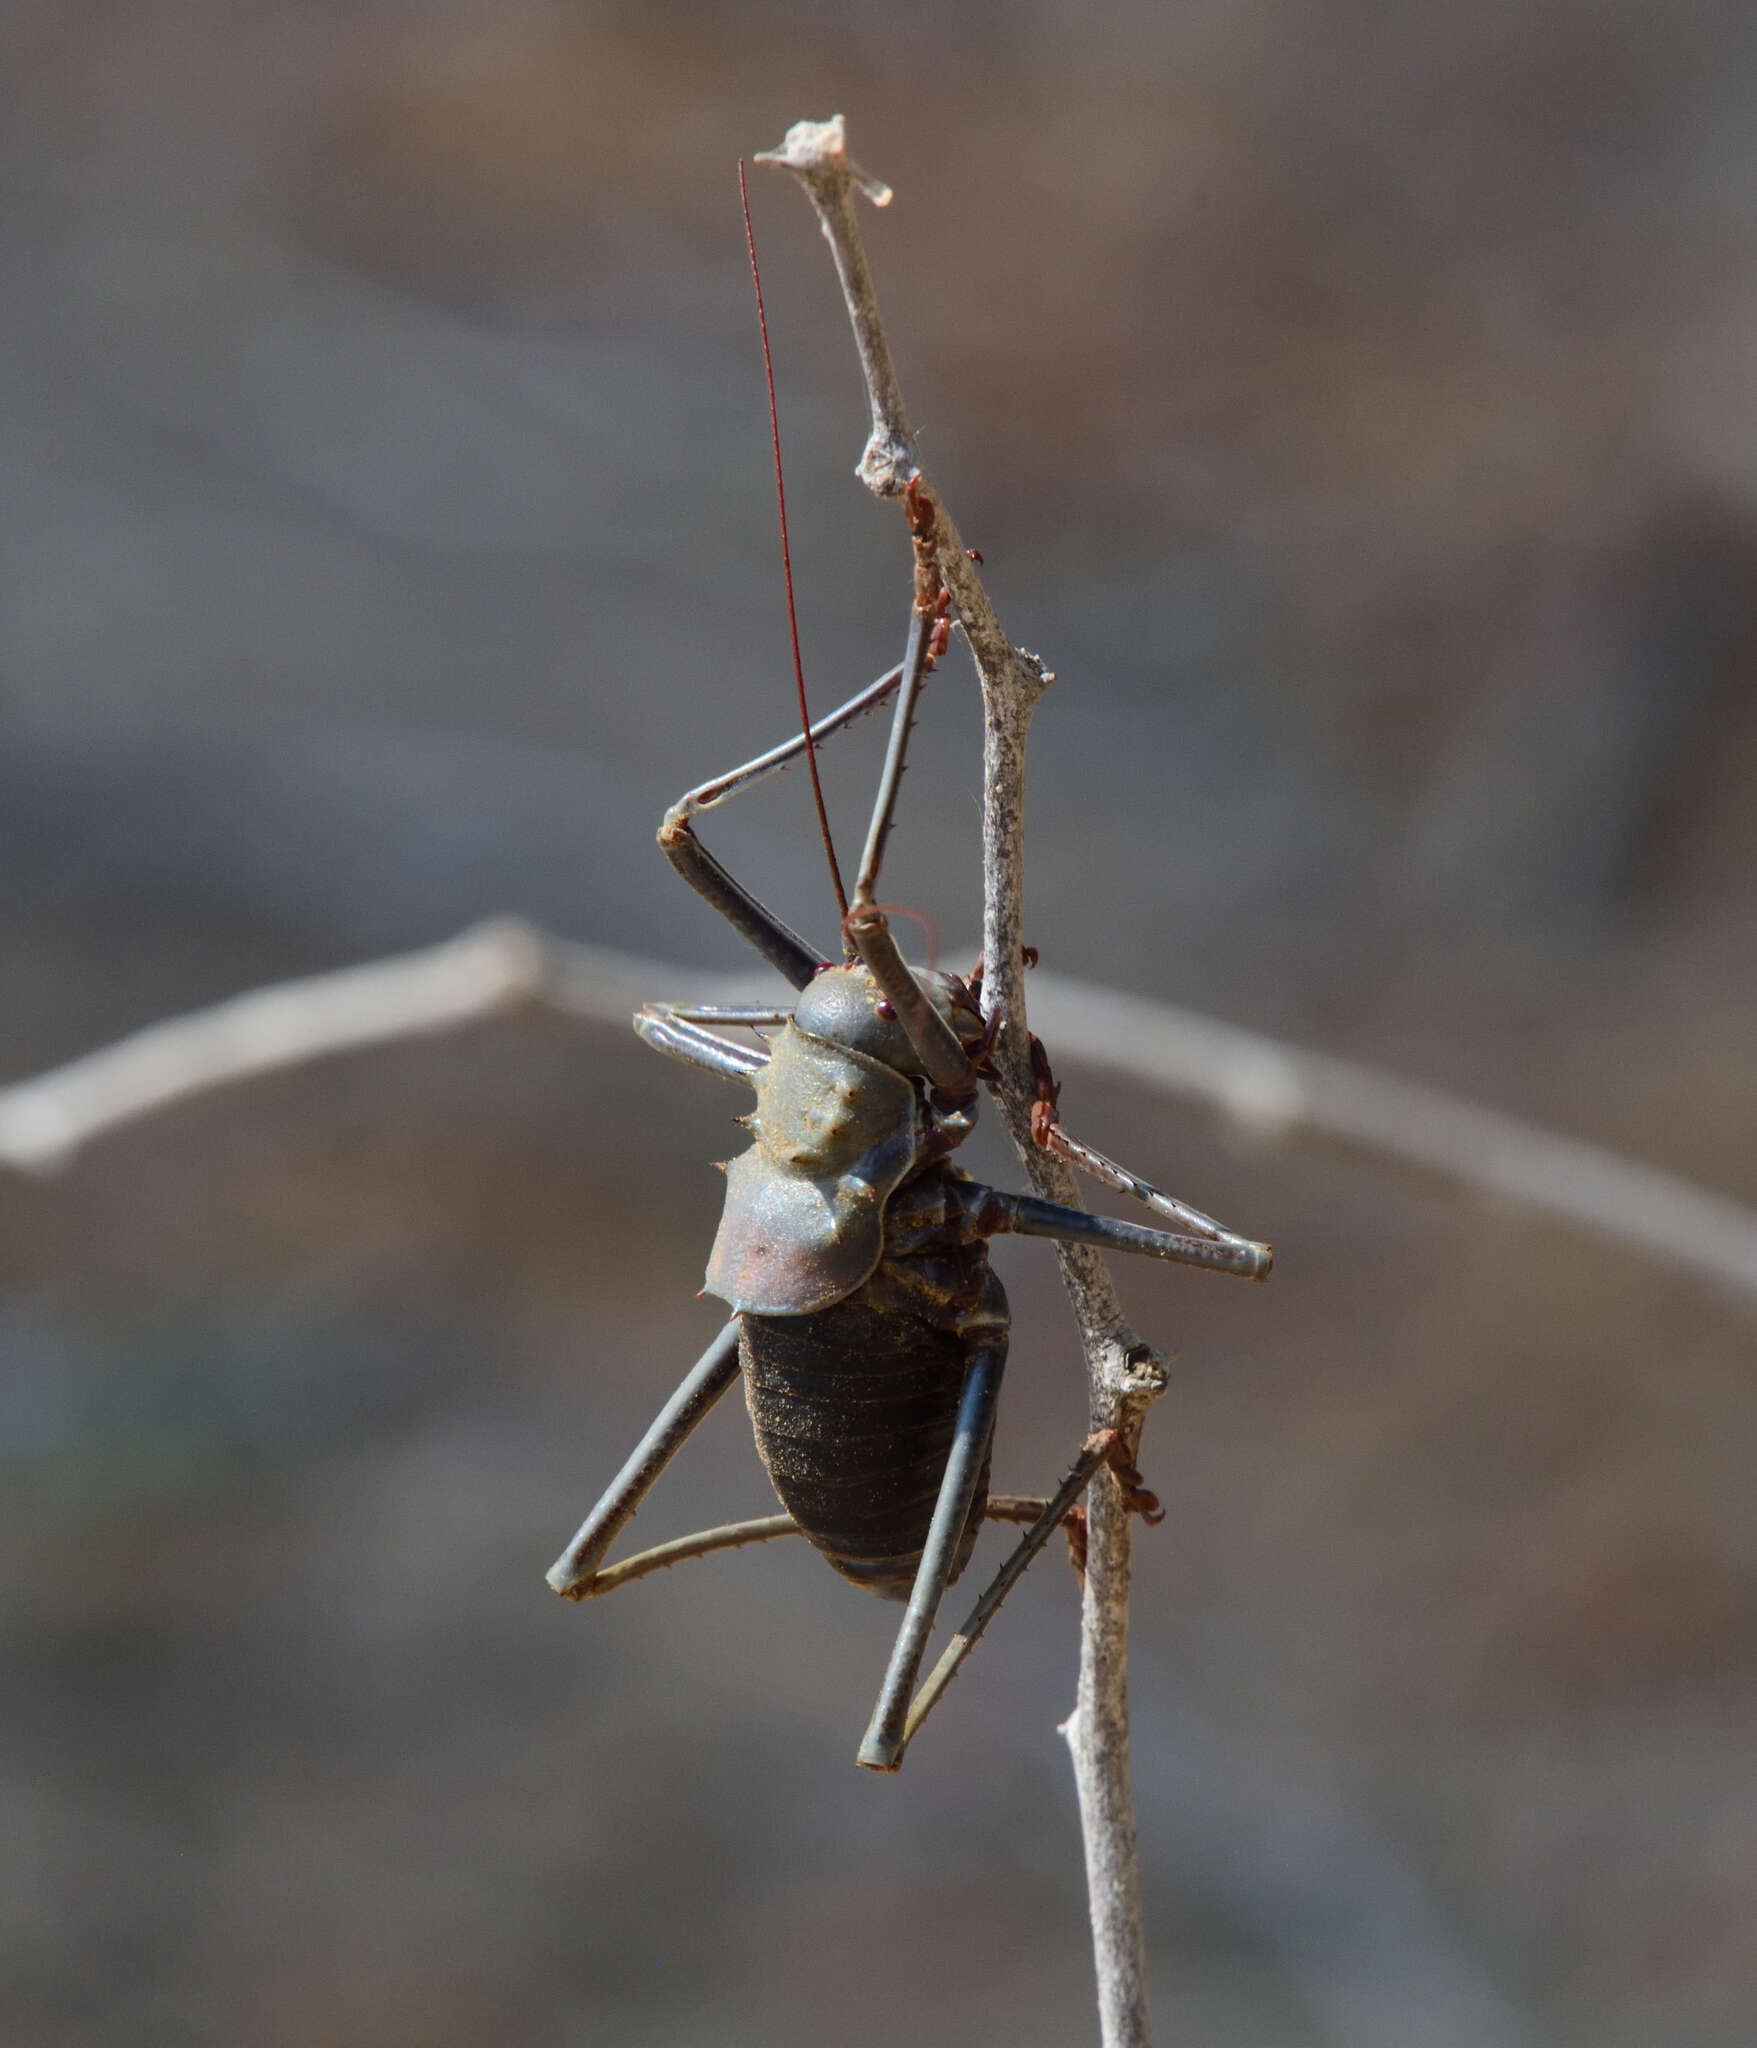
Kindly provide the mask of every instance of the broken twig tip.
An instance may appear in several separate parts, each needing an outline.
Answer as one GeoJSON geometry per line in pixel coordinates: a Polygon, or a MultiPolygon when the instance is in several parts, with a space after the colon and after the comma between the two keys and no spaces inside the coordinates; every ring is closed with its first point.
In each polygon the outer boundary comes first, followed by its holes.
{"type": "Polygon", "coordinates": [[[802,120],[790,127],[779,150],[756,153],[755,162],[786,168],[809,180],[846,178],[877,208],[891,204],[893,190],[881,180],[866,172],[846,152],[844,117],[838,113],[825,122],[802,120]]]}

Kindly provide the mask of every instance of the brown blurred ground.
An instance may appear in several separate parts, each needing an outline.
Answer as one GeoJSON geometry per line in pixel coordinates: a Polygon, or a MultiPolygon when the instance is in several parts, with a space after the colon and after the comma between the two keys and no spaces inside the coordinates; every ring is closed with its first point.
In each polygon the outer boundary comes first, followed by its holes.
{"type": "MultiPolygon", "coordinates": [[[[664,802],[788,722],[761,399],[731,160],[836,107],[899,200],[869,231],[913,415],[1013,631],[1057,668],[1032,763],[1032,937],[1059,970],[1171,997],[1476,1095],[1756,1199],[1757,787],[1756,17],[1735,5],[909,10],[214,5],[16,6],[1,29],[0,430],[10,516],[0,540],[0,1072],[20,1074],[230,988],[435,937],[494,909],[677,961],[739,958],[650,847],[664,802]]],[[[722,1561],[579,1614],[548,1598],[541,1569],[709,1329],[698,1285],[733,1103],[615,1035],[511,1025],[305,1073],[167,1118],[101,1147],[59,1183],[1,1185],[0,2038],[61,2044],[1019,2043],[1091,2036],[1073,1805],[1055,1725],[1072,1693],[1072,1586],[1046,1562],[895,1783],[849,1763],[894,1617],[781,1550],[722,1561]]],[[[1743,2048],[1756,2034],[1757,1384],[1750,1314],[1668,1273],[1336,1160],[1255,1152],[1070,1073],[1074,1126],[1282,1249],[1272,1289],[1128,1274],[1141,1319],[1183,1359],[1144,1462],[1172,1517],[1142,1551],[1136,1742],[1161,2038],[1219,2044],[1743,2048]]],[[[808,655],[819,703],[891,660],[905,598],[899,531],[851,482],[860,400],[823,250],[791,190],[757,181],[808,655]]],[[[890,883],[956,935],[975,928],[975,708],[954,661],[925,719],[890,883]]],[[[1020,1329],[997,1466],[1006,1485],[1039,1485],[1065,1460],[1083,1413],[1054,1287],[1029,1246],[1006,1262],[1020,1329]]],[[[820,936],[826,895],[796,787],[719,829],[729,861],[820,936]]],[[[761,1471],[729,1408],[641,1519],[655,1535],[764,1505],[761,1471]]],[[[831,772],[845,821],[872,775],[871,741],[831,772]]]]}

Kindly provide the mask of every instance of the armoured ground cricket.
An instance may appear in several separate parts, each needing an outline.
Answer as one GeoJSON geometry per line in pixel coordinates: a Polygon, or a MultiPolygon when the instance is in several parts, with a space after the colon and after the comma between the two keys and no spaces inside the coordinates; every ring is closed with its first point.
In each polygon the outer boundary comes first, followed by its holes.
{"type": "MultiPolygon", "coordinates": [[[[1010,1330],[1007,1298],[987,1259],[987,1239],[1003,1232],[1065,1240],[1264,1279],[1273,1255],[1072,1138],[1060,1125],[1050,1063],[1032,1040],[1037,1087],[1031,1137],[1105,1186],[1136,1197],[1176,1230],[1141,1227],[976,1182],[951,1160],[974,1126],[994,1036],[981,1011],[981,963],[966,977],[906,965],[876,892],[922,688],[954,627],[953,602],[936,565],[935,508],[913,478],[904,495],[914,566],[903,661],[813,726],[792,628],[801,731],[752,760],[690,791],[666,813],[657,837],[671,866],[800,993],[791,1007],[645,1006],[634,1027],[653,1048],[754,1091],[750,1147],[732,1161],[706,1284],[734,1313],[677,1389],[548,1575],[558,1593],[583,1601],[684,1557],[799,1532],[853,1584],[908,1605],[857,1761],[872,1770],[895,1771],[912,1736],[1012,1585],[1108,1460],[1142,1513],[1158,1513],[1115,1430],[1090,1436],[1059,1489],[1046,1500],[989,1494],[990,1443],[1010,1330]],[[841,918],[843,958],[833,963],[745,889],[699,841],[695,820],[803,755],[807,763],[841,918]],[[604,1567],[608,1549],[680,1446],[741,1371],[759,1453],[787,1514],[715,1529],[604,1567]],[[852,897],[845,895],[818,783],[816,746],[894,698],[889,741],[852,897]],[[915,1684],[943,1594],[965,1566],[985,1517],[1029,1526],[919,1692],[915,1684]],[[726,1026],[769,1032],[760,1050],[721,1035],[726,1026]]],[[[792,582],[772,369],[753,240],[751,251],[768,384],[790,625],[792,582]]]]}

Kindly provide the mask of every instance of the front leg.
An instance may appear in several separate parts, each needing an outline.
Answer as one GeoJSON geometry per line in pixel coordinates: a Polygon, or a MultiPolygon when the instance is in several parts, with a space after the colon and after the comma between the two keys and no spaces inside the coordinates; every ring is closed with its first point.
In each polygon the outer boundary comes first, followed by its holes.
{"type": "Polygon", "coordinates": [[[1273,1265],[1273,1247],[1241,1238],[1169,1233],[1138,1226],[1027,1195],[1011,1193],[970,1181],[959,1184],[958,1197],[966,1216],[965,1228],[975,1237],[1015,1234],[1090,1245],[1099,1249],[1145,1255],[1256,1280],[1267,1280],[1273,1265]]]}
{"type": "Polygon", "coordinates": [[[666,816],[658,834],[659,844],[675,870],[797,989],[803,990],[830,962],[734,879],[697,839],[688,820],[675,809],[666,816]]]}
{"type": "MultiPolygon", "coordinates": [[[[804,989],[829,962],[731,876],[699,841],[691,818],[779,771],[807,749],[803,732],[724,775],[691,790],[668,810],[658,832],[659,844],[676,871],[796,988],[804,989]]],[[[845,728],[896,691],[904,673],[899,665],[810,729],[813,745],[845,728]]]]}
{"type": "Polygon", "coordinates": [[[782,1023],[790,1013],[783,1010],[704,1008],[651,1001],[633,1019],[634,1029],[646,1044],[677,1060],[730,1079],[751,1081],[769,1063],[769,1053],[741,1045],[700,1027],[703,1018],[732,1023],[782,1023]]]}

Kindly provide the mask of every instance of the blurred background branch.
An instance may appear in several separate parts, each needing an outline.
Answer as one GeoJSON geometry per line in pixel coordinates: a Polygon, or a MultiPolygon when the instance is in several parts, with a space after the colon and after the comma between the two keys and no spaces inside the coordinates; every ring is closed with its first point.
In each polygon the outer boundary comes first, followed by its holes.
{"type": "MultiPolygon", "coordinates": [[[[1470,1194],[1508,1203],[1685,1268],[1757,1302],[1757,1213],[1682,1178],[1358,1063],[1328,1057],[1164,1003],[1039,970],[1031,978],[1035,1024],[1058,1060],[1220,1112],[1242,1134],[1268,1145],[1316,1139],[1449,1181],[1470,1194]]],[[[205,1092],[325,1057],[473,1024],[529,1007],[620,1029],[647,999],[726,1004],[761,999],[782,985],[759,975],[683,968],[549,935],[518,919],[495,919],[431,949],[244,993],[198,1013],[166,1020],[42,1075],[0,1088],[0,1165],[27,1172],[56,1171],[105,1133],[205,1092]]]]}

